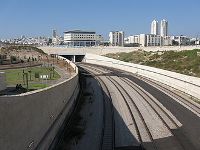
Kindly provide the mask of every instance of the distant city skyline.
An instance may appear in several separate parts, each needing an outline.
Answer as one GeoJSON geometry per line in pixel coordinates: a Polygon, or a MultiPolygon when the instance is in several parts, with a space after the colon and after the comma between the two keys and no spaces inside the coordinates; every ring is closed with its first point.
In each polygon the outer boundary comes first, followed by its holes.
{"type": "Polygon", "coordinates": [[[78,0],[60,0],[56,1],[52,0],[45,0],[41,1],[37,0],[32,1],[20,0],[2,0],[0,14],[1,21],[0,26],[0,39],[11,38],[16,38],[22,35],[29,36],[52,36],[52,30],[55,29],[59,35],[64,35],[63,31],[69,30],[80,29],[84,30],[95,31],[99,34],[101,34],[107,39],[110,31],[116,30],[125,32],[125,36],[143,33],[150,33],[149,25],[153,19],[159,20],[166,19],[170,24],[169,35],[186,35],[195,37],[200,34],[199,25],[200,27],[199,12],[200,1],[196,0],[186,1],[187,0],[177,1],[170,0],[166,1],[161,1],[157,0],[151,1],[142,0],[138,1],[126,0],[127,1],[105,0],[84,0],[86,1],[78,0]]]}

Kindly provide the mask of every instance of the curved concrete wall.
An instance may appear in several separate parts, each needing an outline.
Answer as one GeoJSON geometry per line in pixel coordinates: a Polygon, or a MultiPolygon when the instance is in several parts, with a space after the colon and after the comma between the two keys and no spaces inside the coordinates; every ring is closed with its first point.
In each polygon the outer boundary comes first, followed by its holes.
{"type": "Polygon", "coordinates": [[[39,149],[43,150],[47,149],[53,140],[63,122],[65,117],[71,110],[79,91],[78,75],[78,71],[75,65],[73,63],[72,65],[76,72],[71,78],[60,83],[44,89],[31,92],[15,96],[6,96],[0,97],[0,150],[16,150],[35,149],[39,149]]]}
{"type": "Polygon", "coordinates": [[[163,83],[173,87],[188,94],[200,99],[200,78],[193,77],[177,73],[160,69],[146,66],[130,63],[125,62],[109,58],[97,55],[87,53],[85,57],[85,62],[95,64],[102,65],[119,69],[134,73],[136,73],[139,75],[144,76],[149,78],[163,83]]]}

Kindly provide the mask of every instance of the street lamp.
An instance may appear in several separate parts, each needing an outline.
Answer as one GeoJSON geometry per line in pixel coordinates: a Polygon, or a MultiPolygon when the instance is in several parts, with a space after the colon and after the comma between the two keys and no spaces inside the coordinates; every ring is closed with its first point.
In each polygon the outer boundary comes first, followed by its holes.
{"type": "Polygon", "coordinates": [[[28,73],[23,73],[23,77],[24,75],[26,79],[26,88],[28,92],[28,73]]]}

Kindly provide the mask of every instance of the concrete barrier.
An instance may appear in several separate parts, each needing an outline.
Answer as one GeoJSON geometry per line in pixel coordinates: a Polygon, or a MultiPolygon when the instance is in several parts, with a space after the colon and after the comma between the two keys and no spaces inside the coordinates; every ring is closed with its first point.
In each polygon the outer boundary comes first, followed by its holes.
{"type": "Polygon", "coordinates": [[[4,72],[0,72],[0,91],[6,89],[6,84],[5,79],[6,81],[5,74],[4,72]]]}
{"type": "Polygon", "coordinates": [[[85,62],[94,64],[106,66],[115,68],[130,72],[135,73],[139,75],[144,76],[149,78],[163,83],[173,87],[188,94],[197,98],[200,99],[200,78],[189,76],[173,72],[161,69],[145,66],[121,61],[105,57],[93,54],[89,54],[87,53],[84,60],[85,62]]]}
{"type": "Polygon", "coordinates": [[[76,72],[71,78],[64,81],[60,83],[47,88],[14,96],[1,96],[0,99],[0,149],[3,150],[19,150],[32,149],[47,150],[53,140],[64,120],[66,116],[71,111],[76,98],[79,92],[78,71],[75,65],[71,63],[76,72]]]}

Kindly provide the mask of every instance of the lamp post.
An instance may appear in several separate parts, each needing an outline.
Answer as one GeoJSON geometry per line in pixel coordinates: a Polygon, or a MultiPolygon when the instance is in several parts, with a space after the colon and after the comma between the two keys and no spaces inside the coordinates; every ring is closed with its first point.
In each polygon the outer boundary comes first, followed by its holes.
{"type": "Polygon", "coordinates": [[[25,79],[24,76],[25,78],[25,73],[23,68],[23,83],[25,86],[25,79]]]}
{"type": "Polygon", "coordinates": [[[30,75],[30,82],[32,79],[31,77],[32,73],[31,75],[32,71],[30,70],[28,71],[30,75]]]}
{"type": "Polygon", "coordinates": [[[53,66],[52,70],[53,68],[53,77],[55,77],[55,67],[53,66]]]}
{"type": "Polygon", "coordinates": [[[26,79],[26,88],[28,92],[28,73],[23,73],[23,77],[24,75],[26,79]]]}

